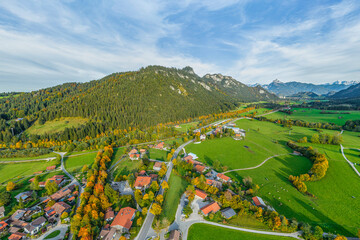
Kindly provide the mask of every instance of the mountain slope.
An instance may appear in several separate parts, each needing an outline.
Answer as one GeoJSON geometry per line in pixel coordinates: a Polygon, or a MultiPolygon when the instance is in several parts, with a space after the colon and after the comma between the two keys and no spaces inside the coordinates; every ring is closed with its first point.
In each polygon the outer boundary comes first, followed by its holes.
{"type": "Polygon", "coordinates": [[[289,97],[298,98],[314,98],[319,97],[319,95],[313,92],[299,92],[297,93],[292,95],[289,97]]]}
{"type": "Polygon", "coordinates": [[[225,93],[230,96],[243,101],[248,101],[271,100],[276,100],[277,96],[271,93],[264,89],[260,86],[250,87],[240,82],[229,76],[224,76],[221,74],[206,74],[203,78],[207,83],[213,86],[217,89],[225,93]]]}
{"type": "Polygon", "coordinates": [[[348,88],[338,92],[332,95],[331,98],[336,99],[341,99],[360,98],[360,84],[358,84],[348,87],[348,88]]]}
{"type": "Polygon", "coordinates": [[[262,85],[264,88],[278,95],[285,96],[289,96],[295,94],[299,92],[312,92],[321,95],[327,94],[332,91],[336,92],[347,88],[352,85],[356,84],[357,83],[353,81],[351,82],[345,82],[347,81],[340,82],[338,81],[331,84],[318,84],[320,85],[308,83],[294,82],[287,82],[285,83],[278,80],[274,80],[273,82],[267,85],[262,85]]]}

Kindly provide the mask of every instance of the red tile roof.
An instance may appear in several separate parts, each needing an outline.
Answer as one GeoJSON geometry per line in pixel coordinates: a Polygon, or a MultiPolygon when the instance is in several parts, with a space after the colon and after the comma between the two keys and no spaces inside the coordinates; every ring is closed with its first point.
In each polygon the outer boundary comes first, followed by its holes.
{"type": "Polygon", "coordinates": [[[34,174],[40,174],[44,172],[42,171],[37,171],[39,172],[34,172],[34,174]]]}
{"type": "Polygon", "coordinates": [[[161,162],[155,162],[154,167],[157,168],[161,168],[163,163],[161,162]]]}
{"type": "Polygon", "coordinates": [[[212,212],[215,213],[220,210],[220,206],[215,202],[211,203],[205,206],[200,209],[203,213],[205,215],[207,215],[212,212]]]}
{"type": "Polygon", "coordinates": [[[145,175],[146,173],[146,171],[145,170],[141,170],[139,173],[139,175],[145,175]]]}
{"type": "Polygon", "coordinates": [[[145,176],[139,176],[138,178],[137,176],[134,186],[137,187],[142,187],[150,185],[151,181],[151,177],[145,176]]]}
{"type": "Polygon", "coordinates": [[[225,181],[229,181],[230,179],[231,178],[221,173],[218,173],[217,176],[218,177],[223,180],[225,181]]]}
{"type": "Polygon", "coordinates": [[[7,238],[10,240],[19,240],[23,237],[27,235],[24,233],[17,232],[12,234],[7,238]]]}
{"type": "Polygon", "coordinates": [[[3,230],[8,224],[6,222],[2,221],[0,223],[0,230],[3,230]]]}
{"type": "Polygon", "coordinates": [[[73,196],[69,198],[68,201],[72,201],[76,198],[73,196]]]}
{"type": "Polygon", "coordinates": [[[48,170],[52,170],[56,169],[56,165],[52,165],[54,166],[50,166],[45,169],[47,170],[50,171],[48,170]]]}
{"type": "Polygon", "coordinates": [[[118,226],[128,229],[130,229],[132,225],[132,221],[131,220],[134,215],[136,211],[135,209],[128,207],[124,207],[126,208],[122,208],[116,216],[114,220],[111,225],[111,227],[115,227],[118,226]]]}
{"type": "Polygon", "coordinates": [[[162,149],[164,146],[164,142],[162,142],[158,143],[155,147],[155,148],[162,149]]]}
{"type": "Polygon", "coordinates": [[[195,168],[196,171],[201,173],[205,170],[205,166],[200,165],[196,165],[195,168]]]}
{"type": "Polygon", "coordinates": [[[72,208],[67,204],[63,202],[59,202],[55,203],[52,207],[52,208],[56,213],[60,215],[65,211],[68,209],[72,208]]]}
{"type": "Polygon", "coordinates": [[[265,205],[265,204],[261,198],[256,196],[252,198],[253,201],[256,206],[260,206],[265,205]]]}
{"type": "Polygon", "coordinates": [[[113,219],[115,215],[113,210],[111,209],[112,210],[108,210],[105,215],[105,220],[112,219],[113,219]]]}
{"type": "Polygon", "coordinates": [[[129,152],[129,156],[131,154],[135,154],[139,151],[138,150],[134,148],[135,149],[133,149],[129,152]]]}
{"type": "Polygon", "coordinates": [[[192,159],[193,160],[193,157],[191,155],[188,155],[188,156],[184,157],[184,160],[187,161],[189,163],[189,160],[190,162],[193,163],[192,159]],[[192,162],[191,161],[192,161],[192,162]]]}
{"type": "Polygon", "coordinates": [[[207,196],[207,195],[204,191],[197,189],[195,191],[195,195],[201,198],[201,199],[205,199],[207,196]]]}

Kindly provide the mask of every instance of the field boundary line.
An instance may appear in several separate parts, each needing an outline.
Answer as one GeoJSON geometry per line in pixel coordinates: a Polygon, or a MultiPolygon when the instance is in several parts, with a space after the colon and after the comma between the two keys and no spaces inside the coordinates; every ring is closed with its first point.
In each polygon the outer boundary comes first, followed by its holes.
{"type": "Polygon", "coordinates": [[[341,150],[341,152],[344,158],[348,163],[353,170],[354,170],[356,174],[360,177],[360,174],[358,170],[357,170],[352,162],[348,160],[344,153],[344,148],[342,144],[340,144],[341,150]]]}

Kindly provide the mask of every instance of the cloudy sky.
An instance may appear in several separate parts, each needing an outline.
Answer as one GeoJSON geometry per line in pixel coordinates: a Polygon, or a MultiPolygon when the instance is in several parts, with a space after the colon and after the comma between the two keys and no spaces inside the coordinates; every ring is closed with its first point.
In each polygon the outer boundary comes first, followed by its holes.
{"type": "Polygon", "coordinates": [[[161,65],[181,68],[188,65],[193,67],[196,73],[202,76],[206,73],[220,73],[232,76],[238,80],[247,84],[260,83],[268,83],[277,78],[284,82],[293,81],[320,83],[342,80],[360,80],[360,0],[314,0],[310,1],[298,0],[208,0],[165,1],[160,0],[102,1],[62,1],[0,0],[0,92],[9,91],[28,91],[72,81],[81,82],[100,78],[109,73],[130,70],[135,70],[148,65],[161,65]]]}

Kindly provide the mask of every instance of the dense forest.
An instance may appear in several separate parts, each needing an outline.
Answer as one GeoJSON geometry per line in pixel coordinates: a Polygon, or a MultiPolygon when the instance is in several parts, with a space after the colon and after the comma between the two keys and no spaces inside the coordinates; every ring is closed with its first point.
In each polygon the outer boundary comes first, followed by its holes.
{"type": "Polygon", "coordinates": [[[272,95],[262,89],[246,87],[246,94],[235,94],[225,87],[220,88],[220,83],[215,84],[195,74],[191,68],[187,67],[183,69],[167,68],[159,66],[150,66],[133,72],[115,73],[98,80],[82,83],[70,83],[27,93],[8,94],[6,98],[0,98],[0,142],[4,143],[31,140],[35,142],[40,139],[54,139],[61,141],[82,139],[88,136],[96,136],[108,130],[117,128],[124,129],[130,127],[145,127],[154,126],[161,123],[183,120],[209,114],[225,112],[234,108],[242,101],[257,101],[272,95]],[[90,120],[84,125],[77,128],[66,129],[61,133],[44,136],[27,136],[21,133],[35,123],[43,124],[47,121],[60,118],[61,117],[82,117],[90,120]]]}

